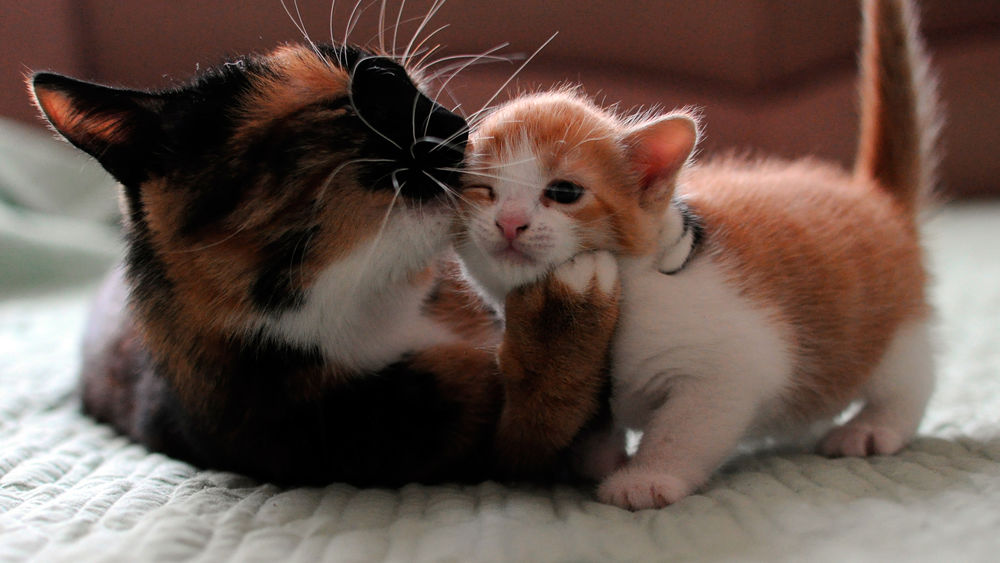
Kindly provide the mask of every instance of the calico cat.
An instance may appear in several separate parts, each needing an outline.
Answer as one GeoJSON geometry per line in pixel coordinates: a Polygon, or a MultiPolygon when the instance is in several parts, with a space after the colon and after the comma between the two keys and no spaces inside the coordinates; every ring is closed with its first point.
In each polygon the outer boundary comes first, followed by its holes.
{"type": "Polygon", "coordinates": [[[467,138],[466,121],[425,96],[406,68],[389,56],[350,46],[287,45],[265,55],[240,57],[169,91],[149,92],[110,88],[49,73],[34,74],[30,85],[37,105],[59,135],[97,159],[120,183],[127,256],[102,288],[85,336],[82,389],[85,411],[149,447],[205,467],[226,469],[285,484],[346,482],[362,485],[550,475],[560,454],[596,409],[618,305],[616,291],[574,291],[557,273],[510,298],[506,312],[520,328],[505,334],[458,278],[449,250],[452,186],[457,183],[467,138]],[[559,417],[538,417],[549,410],[559,417]]]}
{"type": "MultiPolygon", "coordinates": [[[[933,386],[933,360],[929,346],[925,272],[919,238],[918,214],[929,196],[934,168],[935,96],[912,7],[903,0],[867,0],[862,50],[862,125],[855,173],[810,159],[798,161],[721,159],[698,165],[690,162],[700,134],[697,116],[690,112],[622,118],[567,90],[516,98],[486,117],[473,131],[461,227],[456,244],[466,276],[497,307],[510,289],[533,280],[576,253],[615,252],[623,291],[621,314],[613,345],[611,406],[616,429],[591,438],[580,469],[600,480],[598,499],[629,509],[663,507],[699,488],[744,438],[804,433],[817,423],[827,423],[820,450],[827,455],[861,456],[896,453],[914,435],[933,386]],[[625,427],[644,431],[635,456],[627,459],[622,438],[625,427]],[[830,429],[834,417],[858,400],[862,408],[844,425],[830,429]]],[[[615,263],[600,259],[603,279],[614,278],[615,263]]]]}

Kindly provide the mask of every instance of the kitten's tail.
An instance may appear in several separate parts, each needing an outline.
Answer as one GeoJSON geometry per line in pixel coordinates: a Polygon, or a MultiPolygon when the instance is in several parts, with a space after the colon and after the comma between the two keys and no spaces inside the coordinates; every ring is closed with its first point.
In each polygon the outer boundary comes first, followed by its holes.
{"type": "Polygon", "coordinates": [[[938,160],[936,149],[941,121],[938,107],[937,80],[931,73],[928,57],[918,30],[918,20],[915,8],[909,0],[863,0],[863,30],[860,60],[861,121],[858,153],[855,168],[855,175],[876,180],[907,209],[915,214],[930,198],[935,183],[938,160]]]}

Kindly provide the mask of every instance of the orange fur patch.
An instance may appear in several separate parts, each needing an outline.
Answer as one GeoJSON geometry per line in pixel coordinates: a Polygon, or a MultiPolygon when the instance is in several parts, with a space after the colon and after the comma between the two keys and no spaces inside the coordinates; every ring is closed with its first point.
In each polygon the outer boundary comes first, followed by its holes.
{"type": "Polygon", "coordinates": [[[109,115],[81,115],[74,104],[73,100],[63,93],[57,90],[39,87],[34,90],[35,100],[38,106],[57,129],[64,132],[68,138],[79,139],[97,140],[106,143],[111,143],[117,140],[120,135],[123,124],[121,116],[109,115]]]}
{"type": "Polygon", "coordinates": [[[277,49],[268,56],[271,62],[269,67],[276,75],[260,77],[256,85],[242,102],[243,110],[246,120],[251,123],[273,120],[292,113],[307,104],[345,94],[349,84],[349,77],[347,71],[328,61],[310,49],[302,45],[287,45],[277,49]]]}
{"type": "Polygon", "coordinates": [[[497,432],[497,447],[504,459],[518,472],[551,465],[556,454],[569,446],[581,428],[596,414],[601,391],[607,380],[610,343],[618,318],[618,293],[606,295],[594,288],[582,295],[572,291],[550,274],[543,282],[517,289],[508,296],[505,304],[506,332],[499,353],[499,366],[504,376],[506,401],[497,432]]]}
{"type": "Polygon", "coordinates": [[[730,270],[731,281],[753,300],[781,310],[780,321],[789,328],[797,363],[796,382],[789,399],[796,411],[814,418],[819,411],[833,414],[844,406],[870,376],[898,328],[905,322],[924,318],[929,312],[924,293],[927,276],[922,265],[921,250],[910,214],[872,182],[859,182],[832,166],[804,161],[789,164],[777,162],[754,164],[730,162],[705,165],[691,169],[683,185],[690,187],[684,195],[691,207],[704,219],[708,249],[730,270]]]}

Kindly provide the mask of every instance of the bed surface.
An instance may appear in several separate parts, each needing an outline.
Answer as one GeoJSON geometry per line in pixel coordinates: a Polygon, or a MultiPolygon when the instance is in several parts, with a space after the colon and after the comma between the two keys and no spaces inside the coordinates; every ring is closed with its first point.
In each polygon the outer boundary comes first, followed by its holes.
{"type": "Polygon", "coordinates": [[[112,186],[85,161],[47,139],[0,124],[0,561],[205,560],[370,561],[374,560],[599,561],[624,560],[995,561],[1000,555],[1000,215],[1000,203],[966,203],[947,206],[928,221],[926,241],[936,279],[932,293],[939,312],[939,384],[917,440],[898,456],[866,459],[827,459],[813,455],[765,453],[740,459],[712,480],[703,491],[663,510],[632,513],[595,503],[589,491],[567,487],[541,488],[485,483],[474,486],[406,486],[399,490],[359,489],[337,483],[324,488],[282,489],[230,473],[203,471],[143,449],[81,415],[75,391],[79,338],[90,292],[119,251],[110,221],[115,211],[112,186]]]}

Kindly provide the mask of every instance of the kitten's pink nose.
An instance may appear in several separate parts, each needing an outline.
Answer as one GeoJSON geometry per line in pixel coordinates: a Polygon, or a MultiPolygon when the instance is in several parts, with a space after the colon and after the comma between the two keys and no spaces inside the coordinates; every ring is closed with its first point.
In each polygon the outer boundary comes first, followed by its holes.
{"type": "Polygon", "coordinates": [[[522,213],[512,212],[514,213],[503,213],[498,216],[495,223],[507,241],[512,241],[518,237],[521,233],[528,229],[529,223],[527,216],[522,213]]]}

